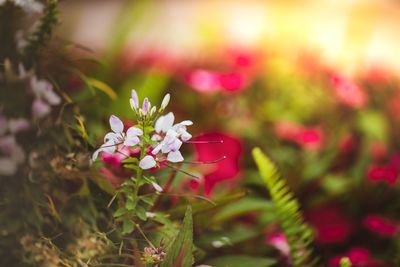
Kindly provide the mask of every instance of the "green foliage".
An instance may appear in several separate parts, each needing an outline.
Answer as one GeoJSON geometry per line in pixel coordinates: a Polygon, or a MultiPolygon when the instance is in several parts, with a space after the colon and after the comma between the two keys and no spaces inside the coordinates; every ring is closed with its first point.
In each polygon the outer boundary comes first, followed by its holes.
{"type": "Polygon", "coordinates": [[[188,206],[185,215],[181,228],[176,237],[171,244],[168,250],[167,249],[167,254],[165,260],[161,263],[160,267],[188,267],[192,266],[193,260],[192,249],[193,251],[193,227],[192,210],[190,206],[188,206]]]}
{"type": "Polygon", "coordinates": [[[40,48],[44,47],[51,37],[54,26],[58,24],[58,11],[57,7],[58,1],[56,0],[49,0],[44,12],[44,14],[40,19],[39,24],[36,30],[32,34],[29,39],[29,42],[25,50],[25,54],[34,59],[37,55],[40,48]]]}
{"type": "Polygon", "coordinates": [[[265,267],[274,266],[272,265],[276,264],[276,260],[262,257],[257,257],[241,255],[228,255],[209,260],[206,264],[215,267],[246,267],[250,266],[265,267]]]}
{"type": "Polygon", "coordinates": [[[270,160],[259,148],[255,148],[252,152],[255,161],[259,169],[261,175],[265,183],[273,201],[275,203],[277,216],[280,221],[282,229],[286,236],[290,247],[290,252],[293,264],[296,267],[306,267],[314,266],[316,262],[312,255],[312,249],[309,247],[313,240],[312,232],[308,225],[304,221],[299,204],[295,197],[286,184],[284,180],[280,178],[279,174],[275,166],[270,160]]]}

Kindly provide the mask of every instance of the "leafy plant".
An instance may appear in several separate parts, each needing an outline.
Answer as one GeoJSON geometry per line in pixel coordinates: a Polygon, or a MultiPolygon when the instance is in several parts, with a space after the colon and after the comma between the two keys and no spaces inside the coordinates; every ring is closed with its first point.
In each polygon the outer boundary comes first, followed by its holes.
{"type": "Polygon", "coordinates": [[[301,212],[299,203],[285,182],[280,176],[275,166],[271,161],[259,148],[255,148],[252,152],[255,161],[259,169],[261,175],[275,205],[275,209],[283,230],[290,246],[290,253],[293,266],[298,267],[306,266],[308,267],[316,265],[317,260],[313,258],[313,251],[310,246],[313,241],[313,232],[305,222],[301,212]]]}

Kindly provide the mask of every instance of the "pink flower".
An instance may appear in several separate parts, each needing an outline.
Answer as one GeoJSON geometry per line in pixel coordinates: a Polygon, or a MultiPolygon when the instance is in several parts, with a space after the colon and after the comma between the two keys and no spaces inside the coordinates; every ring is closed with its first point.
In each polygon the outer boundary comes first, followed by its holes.
{"type": "Polygon", "coordinates": [[[305,127],[297,124],[293,122],[283,121],[279,121],[274,124],[274,132],[280,139],[289,141],[293,142],[297,144],[304,149],[309,150],[318,150],[322,147],[323,141],[323,132],[319,128],[315,127],[305,127]]]}
{"type": "Polygon", "coordinates": [[[244,89],[247,84],[247,80],[244,74],[237,72],[219,72],[210,70],[202,69],[197,69],[189,71],[186,75],[185,78],[187,82],[191,87],[197,91],[207,93],[222,91],[225,92],[235,92],[244,89]]]}
{"type": "Polygon", "coordinates": [[[398,230],[398,226],[397,222],[391,220],[376,214],[371,214],[364,218],[363,223],[365,227],[371,231],[376,233],[384,237],[393,237],[397,234],[398,230]]]}
{"type": "Polygon", "coordinates": [[[379,267],[383,266],[382,262],[379,261],[372,258],[369,250],[365,248],[361,247],[355,247],[351,249],[346,253],[341,255],[338,255],[330,259],[329,262],[328,266],[331,267],[339,267],[341,258],[345,257],[349,258],[350,261],[354,267],[379,267]]]}
{"type": "Polygon", "coordinates": [[[316,208],[307,214],[307,218],[310,223],[316,228],[316,242],[323,244],[327,244],[344,242],[350,235],[353,227],[352,221],[345,216],[340,208],[334,205],[329,205],[316,208]]]}
{"type": "Polygon", "coordinates": [[[282,233],[275,233],[270,235],[268,235],[266,240],[268,244],[274,247],[281,252],[284,256],[288,257],[290,252],[290,247],[287,241],[286,236],[282,233]]]}
{"type": "Polygon", "coordinates": [[[358,86],[350,80],[342,76],[338,75],[334,75],[331,79],[333,87],[337,100],[344,105],[357,109],[363,107],[367,104],[368,100],[368,96],[362,88],[358,86]]]}
{"type": "Polygon", "coordinates": [[[370,166],[367,172],[367,176],[370,181],[374,182],[378,182],[382,181],[386,183],[390,186],[394,186],[396,184],[398,176],[398,172],[396,168],[394,166],[388,165],[380,165],[382,166],[377,165],[374,165],[370,166]]]}
{"type": "Polygon", "coordinates": [[[204,175],[204,182],[205,192],[207,195],[211,193],[215,186],[220,183],[225,181],[232,180],[237,177],[240,171],[239,163],[242,153],[242,145],[240,140],[235,137],[222,133],[215,132],[204,134],[196,139],[196,141],[214,141],[221,140],[224,142],[220,144],[197,144],[195,145],[198,161],[210,161],[222,158],[226,155],[226,159],[214,164],[209,172],[204,175]]]}

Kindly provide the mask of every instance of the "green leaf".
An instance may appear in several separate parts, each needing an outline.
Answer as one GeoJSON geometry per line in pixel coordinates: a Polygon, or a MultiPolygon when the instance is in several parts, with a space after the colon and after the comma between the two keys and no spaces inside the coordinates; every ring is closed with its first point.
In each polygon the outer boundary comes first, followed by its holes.
{"type": "Polygon", "coordinates": [[[213,218],[213,223],[215,223],[228,220],[241,215],[252,212],[257,211],[271,212],[274,208],[274,204],[270,201],[265,199],[259,198],[251,198],[247,197],[249,198],[244,198],[232,203],[228,204],[221,209],[213,218]]]}
{"type": "Polygon", "coordinates": [[[161,263],[160,267],[188,267],[192,266],[193,260],[193,256],[192,252],[193,248],[193,231],[192,210],[190,206],[188,206],[185,215],[182,226],[176,237],[171,244],[167,251],[166,259],[161,263]]]}
{"type": "Polygon", "coordinates": [[[258,167],[263,180],[271,196],[271,198],[275,204],[275,208],[283,231],[289,243],[292,262],[294,267],[308,267],[315,266],[318,259],[314,259],[312,254],[313,250],[310,246],[313,240],[312,230],[305,222],[301,211],[299,203],[287,185],[285,180],[281,178],[277,169],[274,164],[259,148],[255,148],[252,152],[255,161],[258,167]]]}
{"type": "Polygon", "coordinates": [[[128,214],[128,210],[124,207],[120,208],[117,210],[116,211],[113,215],[115,218],[120,217],[126,214],[127,212],[128,214]]]}
{"type": "Polygon", "coordinates": [[[226,255],[228,256],[224,256],[212,259],[206,262],[205,264],[214,267],[247,267],[251,266],[258,267],[267,267],[272,266],[277,263],[275,259],[274,259],[262,257],[258,257],[242,255],[226,255]]]}
{"type": "Polygon", "coordinates": [[[136,214],[139,218],[140,219],[144,221],[148,220],[147,219],[146,210],[144,207],[137,205],[135,210],[136,212],[136,214]]]}
{"type": "Polygon", "coordinates": [[[103,82],[97,79],[90,77],[86,77],[86,78],[84,81],[90,86],[99,90],[103,92],[113,100],[114,100],[117,98],[117,94],[115,92],[110,86],[103,82]]]}
{"type": "MultiPolygon", "coordinates": [[[[196,214],[202,212],[208,211],[208,210],[216,208],[216,207],[230,203],[245,196],[245,192],[242,192],[231,195],[214,198],[212,202],[205,199],[203,202],[197,202],[192,205],[193,211],[196,214]]],[[[182,215],[185,211],[185,206],[178,206],[178,207],[171,209],[169,212],[172,218],[176,218],[182,215]]]]}
{"type": "Polygon", "coordinates": [[[151,206],[153,205],[154,201],[154,199],[150,196],[141,196],[139,199],[143,202],[151,206]]]}
{"type": "Polygon", "coordinates": [[[137,200],[136,199],[128,198],[127,199],[126,206],[125,206],[127,210],[130,210],[128,211],[134,210],[137,204],[137,200]]]}
{"type": "Polygon", "coordinates": [[[343,257],[342,259],[341,257],[340,263],[340,267],[352,267],[352,265],[350,259],[347,257],[343,257]]]}
{"type": "Polygon", "coordinates": [[[123,235],[131,233],[134,229],[134,223],[130,220],[124,220],[123,222],[122,233],[123,235]]]}

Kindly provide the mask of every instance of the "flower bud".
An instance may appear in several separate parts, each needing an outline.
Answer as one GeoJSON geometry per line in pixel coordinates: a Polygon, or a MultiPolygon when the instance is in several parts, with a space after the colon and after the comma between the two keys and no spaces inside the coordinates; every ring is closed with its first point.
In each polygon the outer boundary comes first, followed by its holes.
{"type": "Polygon", "coordinates": [[[169,93],[165,95],[162,101],[162,103],[160,109],[161,111],[165,110],[165,109],[169,103],[170,99],[170,95],[169,93]]]}

